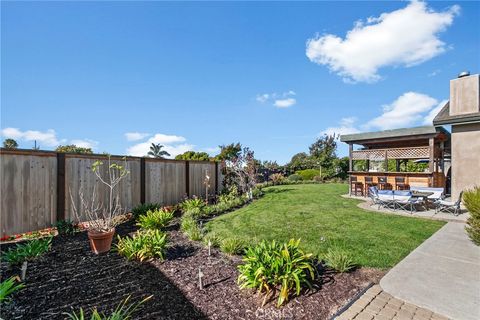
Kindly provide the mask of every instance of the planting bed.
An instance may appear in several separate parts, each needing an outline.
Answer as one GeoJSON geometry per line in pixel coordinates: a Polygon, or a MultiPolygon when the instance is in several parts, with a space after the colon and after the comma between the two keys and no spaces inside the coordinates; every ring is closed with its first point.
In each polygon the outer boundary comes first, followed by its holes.
{"type": "MultiPolygon", "coordinates": [[[[101,311],[109,311],[131,294],[131,301],[138,301],[148,296],[154,296],[134,315],[135,319],[327,319],[351,298],[370,283],[378,281],[384,272],[372,269],[360,269],[348,274],[338,274],[322,269],[322,275],[314,285],[314,289],[294,298],[282,308],[275,308],[276,298],[261,308],[262,298],[248,290],[240,290],[236,282],[237,276],[236,266],[241,262],[240,257],[228,257],[216,250],[212,250],[212,256],[208,257],[208,250],[200,244],[189,241],[174,227],[168,232],[171,246],[164,262],[157,261],[140,263],[135,261],[129,262],[114,252],[98,256],[91,253],[85,232],[67,237],[55,237],[51,251],[42,257],[30,263],[27,271],[26,288],[14,295],[14,301],[1,307],[1,319],[65,319],[64,313],[82,307],[87,310],[96,306],[101,311]],[[198,270],[199,266],[204,274],[204,290],[198,290],[198,270]]],[[[118,233],[125,235],[135,230],[133,223],[129,222],[117,228],[118,233]]],[[[19,270],[9,270],[2,262],[1,271],[2,279],[14,274],[18,274],[19,270]]]]}

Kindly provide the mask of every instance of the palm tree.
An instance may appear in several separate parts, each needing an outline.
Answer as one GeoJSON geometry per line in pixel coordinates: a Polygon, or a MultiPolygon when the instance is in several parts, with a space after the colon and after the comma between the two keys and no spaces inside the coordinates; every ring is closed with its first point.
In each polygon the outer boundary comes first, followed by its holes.
{"type": "Polygon", "coordinates": [[[18,143],[13,139],[7,138],[9,139],[5,139],[3,143],[4,148],[9,149],[17,149],[18,147],[18,143]]]}
{"type": "Polygon", "coordinates": [[[162,158],[165,156],[170,156],[170,155],[167,151],[163,150],[161,150],[164,146],[160,144],[156,144],[152,143],[150,147],[150,151],[148,152],[148,156],[151,156],[155,158],[162,158]]]}

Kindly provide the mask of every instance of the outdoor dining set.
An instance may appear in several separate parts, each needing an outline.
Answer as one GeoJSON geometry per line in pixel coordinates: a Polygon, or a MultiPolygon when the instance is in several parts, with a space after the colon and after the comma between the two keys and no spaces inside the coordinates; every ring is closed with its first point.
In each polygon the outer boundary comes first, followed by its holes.
{"type": "Polygon", "coordinates": [[[402,177],[395,178],[395,186],[391,186],[387,181],[386,177],[378,177],[378,182],[374,183],[370,177],[365,177],[365,184],[356,180],[356,177],[351,177],[350,186],[351,193],[355,195],[359,194],[367,196],[371,198],[374,205],[378,205],[378,209],[383,209],[404,210],[413,213],[413,211],[435,209],[435,214],[441,211],[452,213],[456,216],[461,213],[460,205],[461,203],[462,193],[460,193],[458,200],[454,202],[445,200],[444,188],[424,187],[409,186],[402,177]]]}

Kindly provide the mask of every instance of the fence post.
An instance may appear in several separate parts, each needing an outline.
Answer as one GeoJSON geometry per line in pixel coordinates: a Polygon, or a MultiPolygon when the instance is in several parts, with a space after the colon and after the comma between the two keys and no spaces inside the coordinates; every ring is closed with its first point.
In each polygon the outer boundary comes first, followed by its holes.
{"type": "Polygon", "coordinates": [[[145,158],[143,156],[140,160],[140,203],[143,204],[145,203],[145,199],[146,181],[146,172],[145,168],[146,168],[145,158]]]}
{"type": "Polygon", "coordinates": [[[219,180],[218,173],[218,163],[219,162],[215,161],[215,194],[218,195],[218,184],[219,180]]]}
{"type": "Polygon", "coordinates": [[[65,220],[65,153],[57,153],[57,197],[56,201],[57,207],[56,221],[65,220]]]}
{"type": "Polygon", "coordinates": [[[187,197],[190,197],[190,183],[189,166],[189,162],[187,159],[185,162],[185,175],[186,193],[187,197]]]}

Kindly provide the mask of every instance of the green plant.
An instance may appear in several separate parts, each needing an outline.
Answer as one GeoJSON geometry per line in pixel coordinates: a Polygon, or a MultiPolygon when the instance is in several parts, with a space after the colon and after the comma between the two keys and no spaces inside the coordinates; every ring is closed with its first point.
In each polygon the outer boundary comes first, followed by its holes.
{"type": "Polygon", "coordinates": [[[180,229],[186,234],[189,239],[194,241],[198,241],[202,239],[203,235],[201,228],[198,226],[197,222],[193,217],[187,216],[182,218],[180,229]]]}
{"type": "Polygon", "coordinates": [[[296,182],[302,180],[302,177],[298,174],[290,174],[292,175],[288,176],[288,180],[291,181],[296,182]]]}
{"type": "Polygon", "coordinates": [[[337,247],[332,247],[334,248],[329,248],[327,252],[324,257],[327,266],[341,273],[350,271],[356,267],[356,265],[353,259],[350,254],[346,251],[342,249],[337,247]]]}
{"type": "Polygon", "coordinates": [[[77,223],[74,222],[69,220],[58,220],[54,225],[55,229],[56,228],[59,235],[71,235],[79,231],[80,229],[77,223]]]}
{"type": "Polygon", "coordinates": [[[313,180],[313,178],[317,175],[319,175],[320,171],[317,169],[307,169],[303,170],[300,170],[295,173],[301,176],[302,180],[313,180]]]}
{"type": "Polygon", "coordinates": [[[222,240],[216,233],[212,232],[210,232],[205,235],[202,240],[205,245],[208,245],[209,241],[213,247],[219,247],[221,244],[222,240]]]}
{"type": "MultiPolygon", "coordinates": [[[[124,301],[120,303],[112,313],[108,316],[103,313],[99,313],[96,308],[93,309],[91,315],[90,320],[128,320],[132,319],[133,313],[139,309],[140,306],[153,297],[150,296],[136,303],[128,304],[130,297],[129,295],[124,301]]],[[[64,313],[69,319],[74,320],[86,320],[86,315],[81,307],[77,315],[77,312],[68,313],[64,313]]]]}
{"type": "Polygon", "coordinates": [[[185,215],[189,215],[196,218],[200,217],[203,213],[203,211],[206,205],[203,199],[196,197],[192,197],[194,198],[187,199],[180,204],[180,207],[185,215]]]}
{"type": "Polygon", "coordinates": [[[480,187],[475,187],[474,189],[468,190],[463,193],[463,202],[465,206],[470,213],[470,217],[468,218],[467,223],[466,230],[470,238],[476,245],[480,245],[480,187]]]}
{"type": "Polygon", "coordinates": [[[2,302],[6,300],[10,295],[24,287],[24,284],[20,283],[16,284],[17,281],[19,281],[18,277],[12,277],[0,283],[0,302],[2,302]]]}
{"type": "Polygon", "coordinates": [[[270,176],[270,179],[274,185],[279,184],[285,179],[284,175],[280,173],[275,173],[270,176]]]}
{"type": "Polygon", "coordinates": [[[263,241],[259,244],[248,248],[243,259],[244,264],[238,266],[240,273],[238,280],[241,288],[255,288],[261,293],[265,290],[266,293],[264,303],[271,291],[274,295],[278,287],[280,288],[279,297],[277,303],[277,307],[288,301],[289,295],[293,292],[299,296],[302,287],[306,286],[311,287],[310,281],[314,279],[315,275],[312,259],[312,254],[305,254],[299,247],[300,240],[291,239],[288,243],[281,244],[274,241],[271,242],[263,241]]]}
{"type": "Polygon", "coordinates": [[[313,181],[318,182],[325,182],[325,178],[319,175],[317,175],[313,177],[313,181]]]}
{"type": "Polygon", "coordinates": [[[118,236],[118,242],[116,246],[118,253],[124,256],[129,260],[136,259],[142,261],[148,259],[158,258],[164,261],[167,244],[167,235],[159,230],[143,230],[138,232],[132,237],[126,237],[122,238],[118,236]]]}
{"type": "Polygon", "coordinates": [[[141,204],[132,209],[132,213],[135,218],[137,218],[141,215],[143,215],[147,213],[148,211],[153,210],[157,210],[163,207],[161,205],[157,203],[143,203],[145,204],[141,204]]]}
{"type": "Polygon", "coordinates": [[[173,218],[173,212],[163,209],[155,209],[153,210],[149,210],[143,215],[139,216],[137,225],[144,229],[160,229],[164,228],[169,225],[173,218]]]}
{"type": "Polygon", "coordinates": [[[220,244],[220,247],[221,251],[229,255],[238,255],[244,252],[245,244],[242,240],[238,238],[233,237],[231,238],[227,238],[222,240],[220,244]]]}
{"type": "Polygon", "coordinates": [[[23,263],[25,261],[30,261],[48,251],[51,245],[52,237],[41,239],[35,239],[23,244],[17,244],[15,248],[11,248],[2,255],[2,260],[6,261],[11,265],[15,265],[23,263]]]}
{"type": "Polygon", "coordinates": [[[261,188],[255,187],[252,191],[252,195],[254,199],[257,199],[264,195],[264,193],[261,188]]]}

